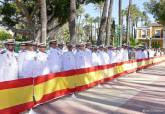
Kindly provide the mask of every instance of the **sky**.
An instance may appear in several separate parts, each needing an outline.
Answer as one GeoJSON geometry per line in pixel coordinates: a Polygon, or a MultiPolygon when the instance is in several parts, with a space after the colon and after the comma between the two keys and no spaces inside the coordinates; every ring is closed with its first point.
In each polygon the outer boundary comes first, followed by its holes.
{"type": "MultiPolygon", "coordinates": [[[[87,13],[91,15],[93,17],[99,16],[99,11],[97,10],[95,10],[95,8],[93,4],[88,4],[90,5],[86,5],[85,8],[85,13],[87,13]]],[[[113,17],[116,21],[117,23],[118,21],[118,1],[120,0],[114,0],[113,13],[112,12],[113,17]]],[[[148,1],[150,0],[132,0],[132,4],[136,4],[141,11],[144,11],[143,3],[148,1]]],[[[129,0],[122,0],[122,9],[124,9],[128,6],[129,2],[129,0]]],[[[152,15],[150,14],[148,14],[149,18],[151,21],[152,22],[154,22],[154,19],[152,15]]]]}

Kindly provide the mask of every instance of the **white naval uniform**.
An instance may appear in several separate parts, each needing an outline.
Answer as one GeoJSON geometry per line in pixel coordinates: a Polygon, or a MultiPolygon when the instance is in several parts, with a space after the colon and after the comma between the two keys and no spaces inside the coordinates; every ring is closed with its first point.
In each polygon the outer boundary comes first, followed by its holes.
{"type": "Polygon", "coordinates": [[[14,80],[18,79],[18,64],[17,57],[16,53],[8,51],[7,49],[6,52],[2,54],[0,54],[0,82],[14,80]]]}
{"type": "Polygon", "coordinates": [[[151,50],[150,51],[149,56],[152,57],[154,57],[155,53],[155,51],[151,50]]]}
{"type": "Polygon", "coordinates": [[[97,52],[93,52],[92,55],[92,66],[99,66],[100,64],[100,60],[98,56],[97,52]]]}
{"type": "Polygon", "coordinates": [[[145,50],[144,52],[145,54],[145,58],[149,58],[149,54],[148,50],[145,50]]]}
{"type": "Polygon", "coordinates": [[[63,55],[64,51],[63,49],[57,48],[57,50],[61,57],[63,55]]]}
{"type": "Polygon", "coordinates": [[[22,72],[23,62],[24,64],[24,59],[26,55],[26,51],[20,51],[18,55],[18,65],[19,69],[18,74],[20,76],[22,72]]]}
{"type": "Polygon", "coordinates": [[[106,65],[110,63],[110,61],[108,53],[107,53],[104,51],[98,51],[98,56],[100,60],[100,65],[106,65]]]}
{"type": "Polygon", "coordinates": [[[143,50],[145,51],[142,51],[142,59],[148,58],[148,54],[147,50],[143,50]]]}
{"type": "Polygon", "coordinates": [[[142,52],[141,50],[136,50],[135,53],[135,59],[143,59],[142,52]]]}
{"type": "Polygon", "coordinates": [[[86,68],[85,61],[85,51],[79,50],[77,50],[75,54],[76,64],[76,68],[78,69],[82,68],[86,68]]]}
{"type": "Polygon", "coordinates": [[[127,49],[123,49],[123,57],[122,61],[128,61],[129,60],[128,51],[127,49]]]}
{"type": "Polygon", "coordinates": [[[22,66],[22,68],[21,66],[18,68],[21,68],[19,71],[19,78],[26,78],[33,77],[34,76],[34,72],[36,64],[36,52],[34,51],[29,51],[27,50],[23,55],[19,57],[19,61],[23,61],[22,66]]]}
{"type": "Polygon", "coordinates": [[[73,70],[71,69],[76,69],[76,61],[74,53],[71,51],[66,51],[68,52],[64,52],[62,56],[62,71],[73,70]]]}
{"type": "Polygon", "coordinates": [[[109,50],[108,53],[110,61],[110,64],[116,63],[116,50],[109,50]]]}
{"type": "Polygon", "coordinates": [[[49,74],[50,72],[48,65],[48,55],[46,53],[39,51],[36,56],[35,66],[33,76],[36,77],[37,76],[49,74]]]}
{"type": "Polygon", "coordinates": [[[48,65],[51,73],[54,73],[62,71],[61,70],[62,65],[61,56],[58,50],[53,48],[50,48],[48,55],[48,65]]]}
{"type": "Polygon", "coordinates": [[[121,62],[122,62],[123,57],[122,52],[121,50],[116,50],[116,63],[121,62]]]}
{"type": "Polygon", "coordinates": [[[87,67],[91,67],[92,65],[92,51],[89,49],[87,49],[83,52],[85,52],[85,65],[86,69],[87,67]]]}

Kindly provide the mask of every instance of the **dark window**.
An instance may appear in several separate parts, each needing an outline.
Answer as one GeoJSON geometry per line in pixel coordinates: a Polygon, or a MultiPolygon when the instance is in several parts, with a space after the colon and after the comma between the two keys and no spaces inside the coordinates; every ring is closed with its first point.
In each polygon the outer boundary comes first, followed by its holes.
{"type": "Polygon", "coordinates": [[[146,30],[142,30],[142,38],[146,38],[147,37],[147,33],[146,30]]]}
{"type": "Polygon", "coordinates": [[[160,38],[161,36],[161,30],[155,30],[155,38],[160,38]]]}

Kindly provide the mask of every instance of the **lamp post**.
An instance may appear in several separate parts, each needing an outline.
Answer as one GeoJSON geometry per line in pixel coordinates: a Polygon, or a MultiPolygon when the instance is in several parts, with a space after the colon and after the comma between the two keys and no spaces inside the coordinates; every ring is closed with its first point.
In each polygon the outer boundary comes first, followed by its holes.
{"type": "Polygon", "coordinates": [[[152,38],[150,36],[149,41],[149,48],[152,48],[152,38]]]}

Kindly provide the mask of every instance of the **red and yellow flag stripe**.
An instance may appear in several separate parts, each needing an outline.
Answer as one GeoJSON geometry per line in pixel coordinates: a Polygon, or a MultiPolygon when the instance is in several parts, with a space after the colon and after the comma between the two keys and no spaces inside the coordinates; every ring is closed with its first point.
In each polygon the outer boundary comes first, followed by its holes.
{"type": "Polygon", "coordinates": [[[157,57],[148,59],[134,60],[107,65],[93,67],[81,69],[73,70],[62,72],[40,76],[35,78],[21,79],[13,81],[3,82],[0,83],[0,113],[5,114],[17,114],[33,107],[42,103],[44,103],[50,100],[58,98],[71,93],[85,90],[94,86],[100,83],[103,83],[112,80],[116,78],[143,68],[151,66],[165,61],[165,57],[163,56],[161,57],[157,57]]]}

